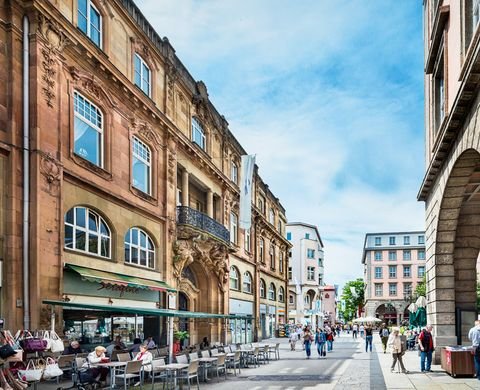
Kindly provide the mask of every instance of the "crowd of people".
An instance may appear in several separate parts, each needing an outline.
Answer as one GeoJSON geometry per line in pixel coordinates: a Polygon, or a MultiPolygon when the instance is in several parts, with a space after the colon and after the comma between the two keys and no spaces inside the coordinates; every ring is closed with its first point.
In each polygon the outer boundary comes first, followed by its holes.
{"type": "Polygon", "coordinates": [[[331,352],[333,349],[333,342],[336,336],[340,334],[342,329],[340,325],[332,325],[326,324],[322,327],[317,327],[314,331],[309,324],[303,327],[299,325],[294,329],[290,333],[289,341],[291,350],[295,351],[297,342],[301,341],[302,348],[306,354],[306,358],[310,360],[311,354],[312,344],[315,344],[319,358],[326,357],[326,352],[331,352]]]}

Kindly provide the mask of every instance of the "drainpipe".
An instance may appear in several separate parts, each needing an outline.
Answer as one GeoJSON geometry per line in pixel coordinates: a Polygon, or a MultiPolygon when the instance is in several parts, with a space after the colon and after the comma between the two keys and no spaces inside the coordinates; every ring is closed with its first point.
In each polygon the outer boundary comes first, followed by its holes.
{"type": "Polygon", "coordinates": [[[30,302],[29,295],[30,291],[29,286],[29,205],[30,188],[29,175],[30,171],[29,164],[29,77],[29,21],[26,15],[23,18],[23,300],[24,314],[23,325],[24,329],[30,329],[30,302]]]}

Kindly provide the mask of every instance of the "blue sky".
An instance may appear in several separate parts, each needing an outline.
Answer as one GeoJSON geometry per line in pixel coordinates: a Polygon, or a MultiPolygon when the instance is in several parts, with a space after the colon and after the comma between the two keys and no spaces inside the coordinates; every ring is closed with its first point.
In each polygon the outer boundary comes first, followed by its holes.
{"type": "Polygon", "coordinates": [[[250,154],[256,154],[261,175],[285,207],[289,221],[301,221],[317,225],[325,245],[325,281],[341,285],[363,274],[361,259],[364,237],[366,232],[424,230],[424,205],[415,199],[424,174],[423,75],[422,7],[419,0],[298,0],[137,0],[137,4],[161,36],[167,36],[193,77],[206,83],[211,100],[228,121],[232,132],[250,154]]]}

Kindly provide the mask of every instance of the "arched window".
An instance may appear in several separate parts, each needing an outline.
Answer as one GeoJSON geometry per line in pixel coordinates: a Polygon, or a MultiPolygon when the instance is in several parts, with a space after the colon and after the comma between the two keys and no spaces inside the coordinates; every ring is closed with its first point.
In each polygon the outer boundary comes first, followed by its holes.
{"type": "Polygon", "coordinates": [[[104,167],[103,136],[103,115],[100,109],[82,95],[75,91],[74,94],[74,153],[94,164],[100,167],[104,167]]]}
{"type": "Polygon", "coordinates": [[[262,279],[260,279],[260,297],[262,298],[266,298],[266,284],[264,280],[262,279]]]}
{"type": "Polygon", "coordinates": [[[289,296],[289,302],[290,304],[294,304],[294,297],[291,293],[289,296]]]}
{"type": "Polygon", "coordinates": [[[272,282],[269,287],[268,296],[269,300],[276,300],[276,289],[274,284],[272,282]]]}
{"type": "Polygon", "coordinates": [[[125,262],[128,263],[151,268],[155,268],[155,247],[151,238],[146,232],[138,228],[130,228],[125,235],[125,262]]]}
{"type": "Polygon", "coordinates": [[[311,298],[309,294],[306,294],[304,297],[304,302],[305,306],[310,306],[311,298]]]}
{"type": "Polygon", "coordinates": [[[144,60],[139,54],[135,53],[134,66],[134,81],[135,85],[139,87],[148,97],[151,97],[151,71],[147,64],[144,60]]]}
{"type": "Polygon", "coordinates": [[[144,143],[138,139],[139,138],[134,137],[132,146],[133,150],[132,171],[132,183],[134,187],[147,194],[151,195],[151,152],[149,147],[144,143]]]}
{"type": "Polygon", "coordinates": [[[244,273],[243,278],[243,291],[247,293],[252,293],[252,279],[251,275],[248,271],[244,273]]]}
{"type": "Polygon", "coordinates": [[[206,150],[206,139],[205,132],[200,122],[196,117],[192,117],[192,141],[202,148],[204,150],[206,150]]]}
{"type": "Polygon", "coordinates": [[[74,207],[65,214],[65,231],[64,248],[80,251],[107,258],[111,258],[111,234],[110,229],[104,219],[95,212],[85,207],[74,207]]]}
{"type": "Polygon", "coordinates": [[[237,164],[233,161],[231,163],[231,180],[236,184],[238,184],[238,168],[237,164]]]}
{"type": "Polygon", "coordinates": [[[231,266],[230,269],[230,288],[234,290],[239,290],[240,283],[238,270],[237,269],[235,266],[231,266]]]}
{"type": "Polygon", "coordinates": [[[285,288],[281,287],[279,289],[278,297],[278,301],[280,302],[284,302],[284,289],[285,288]]]}

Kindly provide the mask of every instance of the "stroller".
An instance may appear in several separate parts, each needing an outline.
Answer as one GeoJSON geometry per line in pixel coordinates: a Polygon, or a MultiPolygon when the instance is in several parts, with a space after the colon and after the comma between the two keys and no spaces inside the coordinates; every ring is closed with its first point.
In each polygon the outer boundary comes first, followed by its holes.
{"type": "Polygon", "coordinates": [[[72,378],[73,385],[67,388],[61,387],[57,388],[57,390],[74,390],[72,389],[81,390],[91,390],[95,389],[100,388],[100,384],[93,375],[92,371],[90,367],[83,367],[87,360],[84,358],[80,358],[76,357],[73,363],[72,378]]]}

